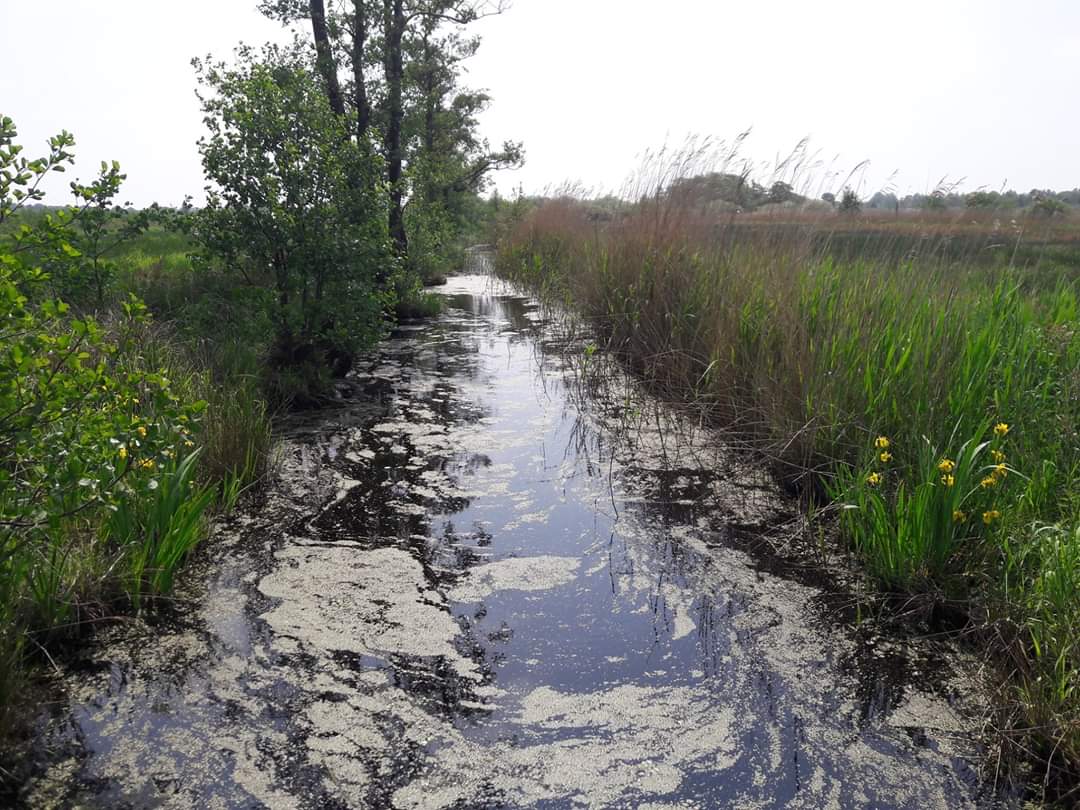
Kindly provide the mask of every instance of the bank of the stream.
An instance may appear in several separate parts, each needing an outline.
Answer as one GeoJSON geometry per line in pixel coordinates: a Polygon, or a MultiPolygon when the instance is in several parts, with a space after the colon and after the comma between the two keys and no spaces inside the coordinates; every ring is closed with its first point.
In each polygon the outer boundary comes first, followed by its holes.
{"type": "MultiPolygon", "coordinates": [[[[996,262],[944,249],[900,254],[887,230],[853,258],[850,238],[834,254],[828,224],[799,231],[727,226],[708,212],[680,204],[660,191],[610,221],[594,221],[587,206],[567,199],[550,201],[532,210],[501,243],[498,272],[577,312],[591,324],[597,347],[616,353],[655,392],[672,402],[690,404],[769,461],[791,488],[830,516],[885,593],[899,594],[905,609],[924,617],[959,616],[998,668],[1003,682],[1000,723],[1022,757],[1044,759],[1050,794],[1074,802],[1080,788],[1080,536],[1080,351],[1078,272],[1071,255],[1036,255],[1015,236],[1011,257],[1034,257],[1032,266],[996,262]]],[[[858,232],[857,217],[832,226],[858,232]]]]}
{"type": "Polygon", "coordinates": [[[767,475],[698,421],[660,405],[625,373],[590,374],[581,364],[609,362],[572,328],[544,316],[537,301],[483,277],[459,277],[442,290],[448,310],[436,320],[403,325],[350,375],[353,392],[337,409],[294,419],[282,435],[279,476],[263,497],[221,526],[180,587],[172,615],[110,628],[66,665],[53,685],[58,702],[42,715],[18,803],[27,807],[495,808],[500,807],[991,807],[1010,803],[988,777],[979,726],[987,705],[977,662],[945,641],[884,635],[874,623],[848,621],[846,586],[747,553],[782,535],[798,511],[767,475]]]}

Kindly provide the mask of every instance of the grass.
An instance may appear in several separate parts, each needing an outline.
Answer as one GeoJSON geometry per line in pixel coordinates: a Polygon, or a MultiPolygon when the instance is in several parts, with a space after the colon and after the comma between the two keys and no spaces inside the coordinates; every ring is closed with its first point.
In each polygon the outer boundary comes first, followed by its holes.
{"type": "Polygon", "coordinates": [[[1061,769],[1080,769],[1080,648],[1072,639],[1080,625],[1080,436],[1079,226],[1073,221],[1023,219],[1008,231],[1007,250],[984,248],[1004,241],[994,222],[942,217],[846,217],[833,213],[720,216],[664,194],[672,173],[634,195],[639,201],[607,221],[597,221],[579,200],[555,198],[525,216],[499,246],[498,271],[564,302],[593,322],[606,344],[667,398],[696,404],[770,457],[782,479],[813,502],[830,501],[844,535],[885,591],[923,594],[968,605],[971,619],[996,630],[994,644],[1008,653],[1010,689],[1023,739],[1061,769]]]}
{"type": "Polygon", "coordinates": [[[434,317],[442,311],[444,304],[441,296],[418,291],[414,291],[409,294],[400,298],[395,305],[395,319],[402,320],[434,317]]]}

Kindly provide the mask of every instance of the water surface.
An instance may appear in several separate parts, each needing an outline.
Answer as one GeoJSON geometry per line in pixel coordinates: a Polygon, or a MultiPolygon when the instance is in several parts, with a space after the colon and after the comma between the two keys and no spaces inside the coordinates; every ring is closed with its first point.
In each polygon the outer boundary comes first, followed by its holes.
{"type": "Polygon", "coordinates": [[[876,639],[835,618],[836,594],[807,576],[780,576],[745,553],[743,539],[775,531],[796,513],[766,476],[689,418],[659,408],[625,375],[591,373],[604,359],[563,324],[548,323],[535,301],[484,276],[462,276],[440,290],[450,306],[438,320],[403,326],[357,367],[342,406],[295,423],[283,440],[281,471],[269,496],[220,528],[190,575],[168,620],[112,629],[66,669],[67,703],[42,720],[38,751],[42,771],[22,793],[27,806],[227,808],[593,808],[990,807],[993,796],[980,784],[974,735],[980,704],[963,659],[923,644],[876,639]]]}

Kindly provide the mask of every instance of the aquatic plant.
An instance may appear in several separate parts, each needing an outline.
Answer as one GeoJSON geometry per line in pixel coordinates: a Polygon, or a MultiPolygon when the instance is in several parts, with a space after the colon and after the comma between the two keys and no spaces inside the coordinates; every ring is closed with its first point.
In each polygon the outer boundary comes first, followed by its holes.
{"type": "Polygon", "coordinates": [[[933,447],[925,437],[912,448],[879,435],[861,465],[840,465],[830,484],[832,497],[841,507],[841,525],[872,571],[884,584],[906,590],[924,590],[949,584],[950,576],[978,557],[970,551],[985,542],[987,533],[995,530],[1004,513],[997,507],[1009,501],[1004,485],[1009,472],[1002,447],[1006,432],[999,424],[988,440],[981,436],[970,437],[955,449],[933,447]],[[968,551],[968,559],[959,553],[964,549],[968,551]]]}

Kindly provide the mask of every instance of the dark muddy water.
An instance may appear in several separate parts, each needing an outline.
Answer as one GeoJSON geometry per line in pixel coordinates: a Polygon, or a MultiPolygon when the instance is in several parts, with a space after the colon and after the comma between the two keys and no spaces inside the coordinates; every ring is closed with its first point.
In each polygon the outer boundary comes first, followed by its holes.
{"type": "Polygon", "coordinates": [[[437,321],[403,327],[356,369],[353,393],[341,407],[292,426],[283,442],[279,479],[264,500],[217,530],[166,621],[113,628],[68,667],[63,682],[68,699],[40,721],[36,772],[20,799],[30,807],[371,808],[633,807],[638,808],[950,808],[992,806],[992,794],[980,785],[973,734],[981,710],[968,661],[938,649],[881,639],[834,619],[837,595],[803,577],[779,577],[742,551],[742,539],[771,530],[794,513],[767,478],[724,451],[718,438],[650,402],[625,376],[589,373],[605,360],[559,325],[544,322],[538,304],[481,276],[464,276],[442,288],[450,307],[437,321]]]}

